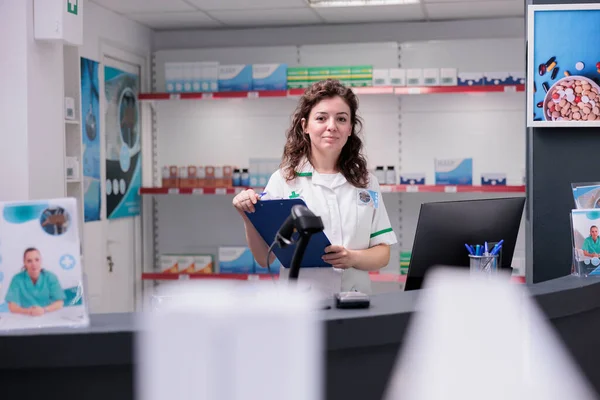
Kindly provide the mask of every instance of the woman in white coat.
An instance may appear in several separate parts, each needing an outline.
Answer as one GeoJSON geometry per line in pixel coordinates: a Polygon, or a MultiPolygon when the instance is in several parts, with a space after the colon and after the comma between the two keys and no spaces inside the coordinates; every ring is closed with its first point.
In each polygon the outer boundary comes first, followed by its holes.
{"type": "MultiPolygon", "coordinates": [[[[386,211],[376,177],[368,172],[362,142],[359,135],[363,123],[357,115],[358,99],[352,91],[335,80],[328,80],[314,83],[300,99],[290,127],[286,134],[286,141],[280,169],[273,173],[265,189],[266,194],[262,199],[302,198],[312,212],[321,217],[325,227],[324,231],[332,245],[325,249],[324,264],[334,268],[305,268],[300,271],[299,280],[309,282],[319,291],[329,294],[341,291],[358,291],[371,294],[369,271],[379,270],[388,264],[390,257],[390,245],[397,242],[386,211]]],[[[259,195],[249,188],[235,196],[232,203],[244,220],[247,242],[256,260],[265,268],[268,250],[268,246],[250,222],[245,212],[254,212],[259,195]]],[[[288,268],[281,268],[281,279],[286,279],[288,268]]]]}

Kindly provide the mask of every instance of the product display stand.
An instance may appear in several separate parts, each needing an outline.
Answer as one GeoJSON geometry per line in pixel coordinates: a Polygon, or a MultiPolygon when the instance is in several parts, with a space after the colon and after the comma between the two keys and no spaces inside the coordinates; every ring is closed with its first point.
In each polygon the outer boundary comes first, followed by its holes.
{"type": "MultiPolygon", "coordinates": [[[[527,154],[528,188],[527,192],[528,202],[527,208],[528,236],[528,250],[527,283],[537,283],[570,274],[573,256],[570,221],[570,211],[575,207],[571,187],[572,182],[598,182],[599,174],[594,162],[597,158],[597,150],[600,146],[600,127],[536,127],[527,129],[527,154]]],[[[566,2],[557,0],[530,0],[528,4],[560,4],[566,2]]],[[[575,3],[595,3],[595,1],[582,0],[575,3]]]]}

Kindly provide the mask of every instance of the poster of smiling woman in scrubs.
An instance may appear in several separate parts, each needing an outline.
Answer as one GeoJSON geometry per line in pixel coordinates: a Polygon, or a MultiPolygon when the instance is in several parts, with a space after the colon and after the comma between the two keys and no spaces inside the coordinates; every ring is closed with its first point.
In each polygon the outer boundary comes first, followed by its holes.
{"type": "Polygon", "coordinates": [[[55,199],[35,201],[0,203],[0,331],[67,326],[89,326],[89,319],[87,309],[84,299],[83,278],[80,256],[80,243],[76,200],[72,199],[55,199]]]}

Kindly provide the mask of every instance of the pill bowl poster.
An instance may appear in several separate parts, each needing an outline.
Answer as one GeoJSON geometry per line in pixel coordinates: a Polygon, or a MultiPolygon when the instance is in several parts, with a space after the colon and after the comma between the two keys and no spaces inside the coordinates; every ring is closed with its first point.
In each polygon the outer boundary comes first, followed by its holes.
{"type": "Polygon", "coordinates": [[[596,42],[600,36],[600,4],[586,4],[534,5],[528,7],[527,89],[528,127],[553,127],[600,126],[600,47],[596,42]]]}

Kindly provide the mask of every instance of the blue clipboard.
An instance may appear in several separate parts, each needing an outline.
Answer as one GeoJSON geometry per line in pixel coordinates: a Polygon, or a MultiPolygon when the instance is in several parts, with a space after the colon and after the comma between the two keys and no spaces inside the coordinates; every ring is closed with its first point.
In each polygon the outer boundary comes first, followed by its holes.
{"type": "MultiPolygon", "coordinates": [[[[305,202],[300,199],[281,199],[277,200],[260,200],[255,205],[255,213],[245,213],[264,241],[270,246],[274,239],[279,229],[284,222],[291,214],[291,210],[294,205],[301,205],[306,206],[305,202]]],[[[331,265],[324,262],[321,257],[325,254],[325,248],[332,245],[324,232],[319,232],[311,236],[301,263],[301,268],[326,267],[331,267],[331,265]]],[[[293,244],[282,249],[277,244],[273,248],[273,252],[284,268],[290,268],[296,244],[293,244]]]]}

